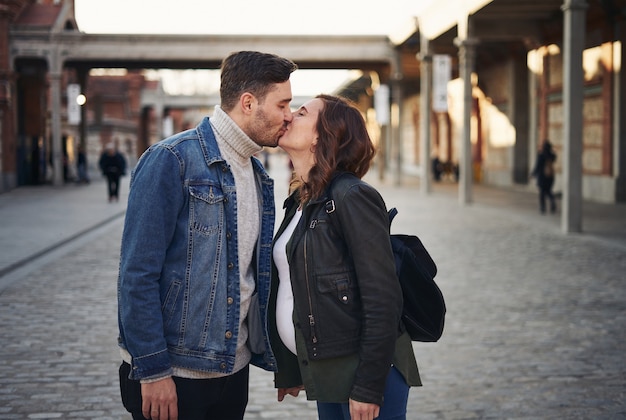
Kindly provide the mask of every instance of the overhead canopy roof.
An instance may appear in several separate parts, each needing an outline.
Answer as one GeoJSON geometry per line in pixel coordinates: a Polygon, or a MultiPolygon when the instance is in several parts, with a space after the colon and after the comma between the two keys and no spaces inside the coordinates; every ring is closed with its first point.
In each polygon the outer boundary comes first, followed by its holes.
{"type": "MultiPolygon", "coordinates": [[[[562,21],[562,7],[565,0],[448,0],[444,2],[434,2],[417,16],[407,21],[414,22],[413,26],[404,24],[404,33],[394,34],[392,41],[398,45],[403,44],[418,32],[430,40],[435,41],[447,35],[450,31],[454,31],[456,37],[459,22],[463,22],[471,15],[475,22],[474,35],[478,38],[487,40],[492,39],[504,40],[511,39],[534,39],[542,42],[545,35],[552,35],[552,31],[555,27],[560,30],[562,21]]],[[[587,0],[587,11],[588,21],[603,19],[606,25],[617,19],[623,19],[626,6],[626,0],[614,0],[592,1],[587,0]]]]}
{"type": "MultiPolygon", "coordinates": [[[[434,2],[417,16],[409,18],[400,31],[389,36],[391,40],[401,52],[405,80],[411,81],[419,78],[419,61],[415,58],[421,49],[421,37],[428,38],[433,53],[456,56],[458,49],[454,42],[456,37],[463,36],[465,26],[470,15],[472,20],[472,37],[479,42],[477,62],[484,64],[494,60],[501,60],[512,51],[517,50],[527,51],[542,45],[562,42],[563,32],[563,0],[447,0],[434,2]]],[[[587,28],[608,28],[615,21],[626,18],[626,0],[605,0],[599,1],[587,0],[587,28]]],[[[592,37],[588,37],[588,42],[592,43],[598,41],[592,37]]]]}

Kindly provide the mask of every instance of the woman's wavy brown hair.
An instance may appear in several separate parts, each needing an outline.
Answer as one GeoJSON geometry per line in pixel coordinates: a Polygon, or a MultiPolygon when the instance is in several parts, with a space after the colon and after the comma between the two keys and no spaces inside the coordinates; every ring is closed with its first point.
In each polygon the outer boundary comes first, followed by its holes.
{"type": "Polygon", "coordinates": [[[302,204],[320,196],[324,191],[336,172],[350,172],[361,178],[367,173],[375,153],[375,148],[369,136],[364,118],[358,108],[348,99],[336,96],[322,94],[315,97],[323,100],[323,107],[319,114],[316,126],[318,136],[315,148],[315,163],[309,172],[307,182],[297,182],[295,186],[300,188],[299,197],[302,204]]]}

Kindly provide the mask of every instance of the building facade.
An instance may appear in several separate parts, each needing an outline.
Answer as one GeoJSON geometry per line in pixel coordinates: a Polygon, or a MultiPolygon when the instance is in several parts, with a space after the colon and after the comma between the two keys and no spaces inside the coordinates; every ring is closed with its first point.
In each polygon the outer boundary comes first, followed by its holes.
{"type": "MultiPolygon", "coordinates": [[[[379,146],[379,170],[397,178],[418,175],[426,191],[432,179],[431,164],[434,157],[444,164],[446,179],[460,183],[459,190],[467,193],[472,183],[535,188],[531,174],[538,143],[546,137],[554,143],[557,151],[557,189],[568,191],[572,180],[581,179],[581,197],[608,203],[626,201],[626,132],[622,62],[626,1],[546,0],[522,3],[505,0],[451,0],[461,12],[450,18],[450,6],[437,3],[413,19],[415,28],[403,36],[386,38],[270,37],[163,37],[87,36],[78,31],[71,0],[14,0],[0,13],[0,30],[5,35],[0,42],[0,133],[1,191],[30,183],[50,182],[53,162],[63,162],[63,179],[71,178],[71,164],[76,147],[85,145],[92,166],[103,145],[113,140],[132,162],[149,145],[163,137],[165,127],[177,131],[190,125],[183,109],[167,106],[168,100],[146,93],[159,90],[142,76],[142,68],[166,65],[170,68],[216,68],[226,51],[249,47],[253,39],[258,48],[294,58],[301,68],[359,68],[365,76],[339,91],[352,95],[367,117],[379,146]],[[440,54],[451,58],[451,78],[447,85],[447,110],[431,109],[432,58],[440,54]],[[579,87],[572,87],[570,72],[578,66],[572,63],[572,33],[566,31],[571,13],[584,19],[574,27],[583,38],[579,60],[583,70],[579,87]],[[87,99],[80,124],[69,124],[66,85],[80,84],[87,99]],[[389,86],[389,122],[380,123],[373,111],[375,91],[382,85],[389,86]],[[100,65],[110,68],[117,62],[127,66],[122,75],[95,75],[93,69],[100,65]],[[570,96],[581,101],[580,118],[572,117],[570,96]],[[582,136],[580,148],[572,158],[570,137],[582,136]],[[134,52],[123,50],[128,43],[146,52],[141,62],[134,52]],[[579,132],[571,132],[572,122],[581,124],[579,132]],[[580,158],[580,169],[570,166],[580,158]],[[355,53],[354,42],[363,42],[355,53]],[[94,49],[103,51],[101,56],[94,55],[94,49]]],[[[53,183],[60,173],[52,172],[53,183]]]]}
{"type": "MultiPolygon", "coordinates": [[[[496,0],[474,2],[483,4],[466,17],[475,28],[471,37],[473,63],[471,67],[469,125],[465,123],[464,81],[462,74],[457,22],[448,22],[429,42],[427,55],[443,54],[452,58],[452,76],[448,84],[448,110],[442,113],[422,106],[424,89],[411,89],[410,85],[424,86],[423,79],[405,81],[407,95],[403,100],[401,123],[403,166],[422,166],[422,133],[428,133],[430,157],[454,165],[461,165],[465,128],[469,132],[472,181],[495,186],[527,186],[534,189],[534,180],[530,177],[539,145],[544,138],[554,143],[557,155],[556,191],[563,191],[568,138],[565,130],[570,119],[580,124],[581,147],[580,156],[583,199],[611,203],[626,201],[626,141],[623,123],[626,107],[623,92],[626,81],[622,67],[624,54],[625,2],[618,0],[611,2],[583,2],[584,18],[582,25],[584,38],[579,64],[581,68],[580,93],[581,113],[571,115],[564,100],[566,94],[568,62],[566,56],[567,35],[564,26],[564,1],[553,2],[553,10],[524,23],[528,28],[512,27],[509,31],[490,33],[487,29],[500,26],[492,20],[497,16],[506,23],[506,13],[523,22],[522,4],[512,5],[508,13],[503,6],[496,12],[487,9],[495,4],[513,4],[496,0]],[[429,130],[422,130],[427,120],[429,130]]],[[[418,25],[416,32],[399,44],[405,55],[423,54],[424,46],[413,38],[428,36],[418,25]]],[[[425,12],[424,20],[436,21],[447,12],[441,5],[425,12]]]]}

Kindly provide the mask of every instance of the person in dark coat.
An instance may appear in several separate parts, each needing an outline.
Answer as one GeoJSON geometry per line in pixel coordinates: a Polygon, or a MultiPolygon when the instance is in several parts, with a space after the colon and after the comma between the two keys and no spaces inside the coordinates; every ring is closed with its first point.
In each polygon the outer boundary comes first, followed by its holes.
{"type": "Polygon", "coordinates": [[[556,155],[549,140],[545,139],[542,143],[541,147],[538,153],[534,169],[533,168],[532,176],[536,177],[539,190],[539,197],[540,211],[543,215],[546,211],[546,197],[550,202],[550,210],[552,213],[556,212],[556,207],[555,198],[552,190],[554,183],[555,176],[554,163],[556,159],[556,155]]]}
{"type": "Polygon", "coordinates": [[[126,161],[122,154],[117,151],[113,143],[108,143],[105,148],[105,150],[101,156],[99,162],[99,166],[103,174],[107,178],[108,188],[108,198],[110,202],[119,200],[119,181],[121,176],[125,175],[126,167],[126,161]]]}

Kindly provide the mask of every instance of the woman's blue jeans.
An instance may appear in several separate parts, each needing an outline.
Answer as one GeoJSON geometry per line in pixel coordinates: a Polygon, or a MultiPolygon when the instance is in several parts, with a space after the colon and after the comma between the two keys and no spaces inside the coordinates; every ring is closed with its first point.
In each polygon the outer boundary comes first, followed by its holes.
{"type": "MultiPolygon", "coordinates": [[[[395,367],[392,367],[387,378],[384,394],[384,404],[381,406],[378,420],[406,420],[406,411],[409,391],[409,387],[400,373],[395,367]]],[[[349,407],[349,403],[323,403],[317,402],[319,420],[350,420],[349,407]]]]}

